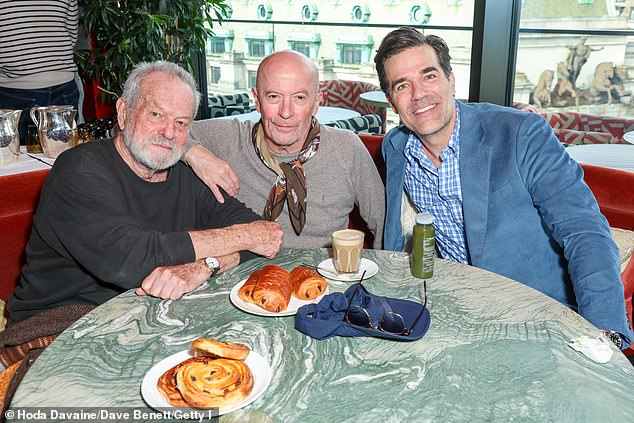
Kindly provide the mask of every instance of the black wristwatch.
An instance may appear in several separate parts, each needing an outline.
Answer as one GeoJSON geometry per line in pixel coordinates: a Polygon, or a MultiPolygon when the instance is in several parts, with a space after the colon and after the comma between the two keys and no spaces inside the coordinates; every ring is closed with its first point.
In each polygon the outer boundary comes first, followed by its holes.
{"type": "Polygon", "coordinates": [[[212,277],[216,275],[220,269],[220,264],[217,258],[213,257],[206,257],[204,260],[206,265],[212,272],[210,276],[208,277],[212,277]]]}
{"type": "Polygon", "coordinates": [[[604,330],[603,332],[606,337],[611,341],[613,342],[616,347],[620,350],[622,349],[623,343],[623,339],[621,334],[617,332],[609,330],[604,330]]]}

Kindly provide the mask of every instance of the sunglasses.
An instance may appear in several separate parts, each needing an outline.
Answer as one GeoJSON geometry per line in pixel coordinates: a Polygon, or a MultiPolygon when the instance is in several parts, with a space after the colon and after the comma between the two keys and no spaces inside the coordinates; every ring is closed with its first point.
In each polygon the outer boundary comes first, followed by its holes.
{"type": "Polygon", "coordinates": [[[421,311],[409,328],[406,327],[403,317],[399,314],[394,312],[384,312],[378,322],[376,327],[372,325],[370,315],[366,309],[360,306],[352,305],[353,300],[360,287],[365,275],[365,271],[357,284],[355,290],[350,298],[350,301],[344,317],[344,321],[355,326],[376,329],[386,332],[398,335],[406,336],[410,335],[417,324],[423,315],[426,308],[427,299],[426,280],[424,280],[424,303],[421,311]]]}

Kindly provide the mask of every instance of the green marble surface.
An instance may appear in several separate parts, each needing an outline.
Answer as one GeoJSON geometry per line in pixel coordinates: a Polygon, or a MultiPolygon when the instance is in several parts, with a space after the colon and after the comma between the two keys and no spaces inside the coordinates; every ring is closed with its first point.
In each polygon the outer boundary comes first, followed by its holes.
{"type": "MultiPolygon", "coordinates": [[[[631,421],[634,410],[634,369],[618,349],[608,364],[596,364],[566,345],[574,336],[597,336],[597,329],[572,311],[536,291],[498,275],[444,260],[436,260],[434,277],[428,281],[428,301],[432,322],[427,336],[416,342],[394,342],[371,338],[332,338],[319,342],[294,330],[294,317],[270,318],[243,313],[229,302],[229,291],[235,284],[270,261],[258,258],[207,282],[192,293],[176,301],[137,296],[130,290],[92,311],[59,336],[41,355],[22,381],[11,405],[12,409],[24,407],[145,407],[139,388],[146,372],[163,358],[187,348],[197,336],[247,344],[269,362],[273,370],[273,380],[264,395],[249,406],[222,417],[221,421],[331,422],[496,421],[574,422],[631,421]]],[[[363,284],[376,294],[421,301],[422,281],[411,277],[407,257],[397,252],[366,250],[363,255],[379,264],[379,273],[363,284]]],[[[328,256],[326,250],[284,250],[271,262],[289,269],[303,262],[317,264],[328,256]]],[[[329,282],[330,291],[344,291],[351,283],[329,282]]]]}

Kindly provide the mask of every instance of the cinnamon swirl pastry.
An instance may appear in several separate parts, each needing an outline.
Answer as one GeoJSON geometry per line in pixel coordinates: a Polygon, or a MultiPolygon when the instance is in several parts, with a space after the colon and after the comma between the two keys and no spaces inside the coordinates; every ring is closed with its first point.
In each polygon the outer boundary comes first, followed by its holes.
{"type": "Polygon", "coordinates": [[[261,271],[258,281],[252,292],[252,302],[269,311],[274,312],[278,312],[285,311],[289,303],[292,291],[292,286],[289,272],[282,268],[277,266],[265,266],[261,271]]]}
{"type": "Polygon", "coordinates": [[[175,407],[189,407],[189,404],[184,399],[177,387],[176,380],[176,374],[180,366],[190,361],[194,361],[206,357],[193,357],[173,367],[166,372],[158,379],[157,388],[163,397],[167,400],[169,404],[175,407]]]}
{"type": "Polygon", "coordinates": [[[316,298],[327,290],[327,283],[325,279],[314,270],[299,265],[290,272],[291,279],[293,286],[293,295],[302,300],[311,300],[316,298]]]}
{"type": "Polygon", "coordinates": [[[254,383],[253,376],[249,367],[244,361],[220,358],[214,359],[207,357],[196,357],[196,360],[188,360],[180,365],[176,373],[176,381],[177,387],[185,401],[191,406],[201,408],[226,407],[241,401],[250,394],[254,383]]]}
{"type": "Polygon", "coordinates": [[[251,274],[242,287],[238,290],[238,294],[239,298],[246,302],[253,302],[252,297],[252,293],[259,279],[260,273],[261,275],[261,270],[256,270],[251,274]]]}
{"type": "Polygon", "coordinates": [[[250,353],[250,349],[246,345],[234,343],[216,341],[216,340],[204,338],[198,338],[192,342],[192,348],[206,356],[214,358],[225,358],[239,360],[245,360],[250,353]]]}

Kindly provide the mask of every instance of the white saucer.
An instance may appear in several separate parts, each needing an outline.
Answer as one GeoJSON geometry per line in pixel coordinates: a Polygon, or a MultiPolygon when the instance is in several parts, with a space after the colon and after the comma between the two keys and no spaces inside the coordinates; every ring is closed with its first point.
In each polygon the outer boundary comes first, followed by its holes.
{"type": "Polygon", "coordinates": [[[319,263],[317,271],[323,276],[328,279],[347,282],[358,281],[361,277],[364,271],[366,272],[364,279],[368,279],[373,276],[378,272],[378,266],[374,261],[362,257],[358,272],[353,274],[338,274],[335,269],[333,261],[329,258],[319,263]]]}
{"type": "Polygon", "coordinates": [[[230,301],[238,308],[248,313],[261,316],[274,317],[279,317],[295,315],[300,307],[308,304],[317,303],[326,295],[329,293],[328,286],[324,293],[312,300],[302,300],[292,295],[288,305],[287,309],[281,312],[271,312],[253,303],[244,302],[238,295],[238,290],[243,286],[247,279],[245,278],[233,287],[230,292],[230,301]]]}

